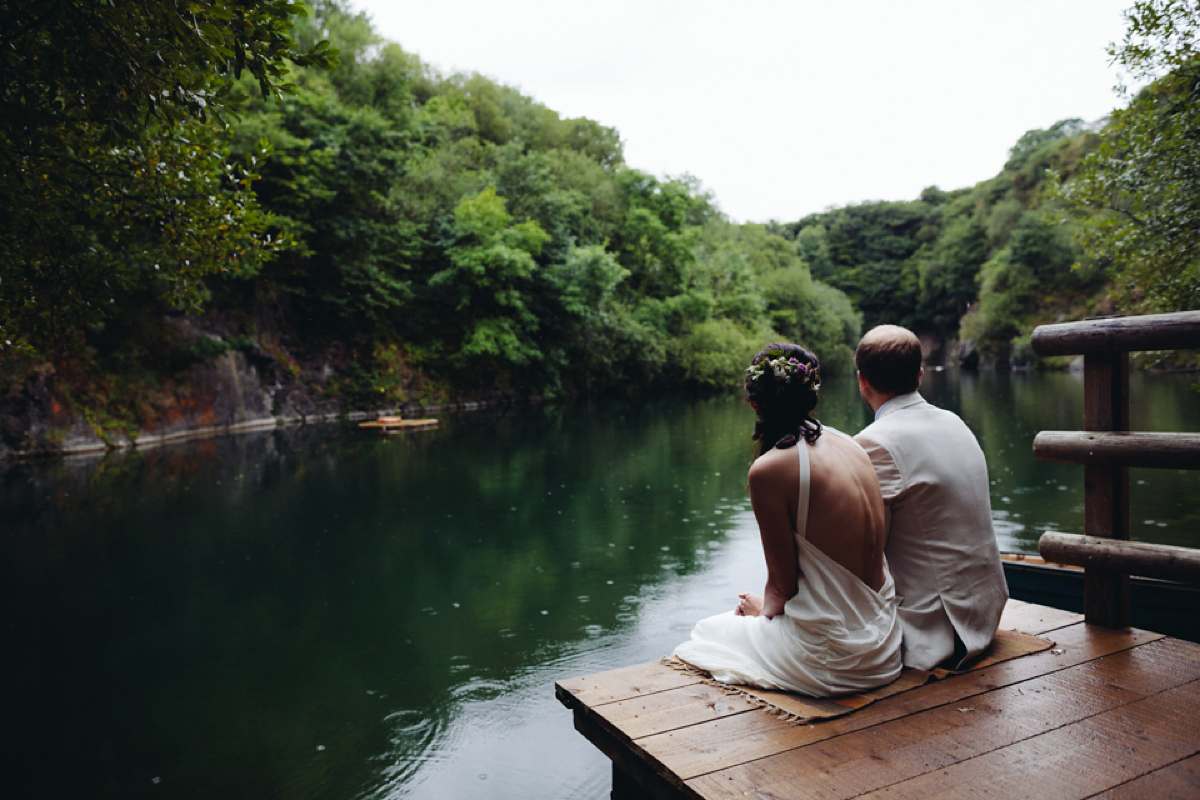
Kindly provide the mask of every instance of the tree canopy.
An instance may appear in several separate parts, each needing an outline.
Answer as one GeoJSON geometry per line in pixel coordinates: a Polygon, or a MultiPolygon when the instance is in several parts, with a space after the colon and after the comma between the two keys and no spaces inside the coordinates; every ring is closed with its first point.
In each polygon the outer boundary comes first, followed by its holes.
{"type": "Polygon", "coordinates": [[[288,90],[289,65],[329,66],[335,60],[325,41],[300,50],[291,37],[292,17],[305,9],[284,0],[200,0],[185,4],[155,0],[3,0],[0,4],[0,205],[6,209],[0,227],[0,330],[6,343],[60,349],[78,338],[79,329],[101,325],[116,311],[118,297],[140,292],[163,292],[174,303],[194,306],[204,292],[196,279],[215,272],[256,268],[280,242],[268,239],[269,218],[260,211],[249,188],[261,150],[245,162],[231,162],[221,139],[222,124],[241,97],[239,78],[243,71],[265,97],[288,90]]]}
{"type": "Polygon", "coordinates": [[[1060,196],[1074,207],[1082,225],[1082,242],[1090,257],[1111,269],[1124,308],[1133,311],[1163,312],[1200,307],[1200,54],[1197,37],[1200,32],[1200,4],[1194,0],[1138,0],[1126,14],[1129,27],[1124,41],[1109,48],[1111,57],[1137,81],[1151,82],[1135,94],[1122,90],[1130,105],[1113,113],[1101,136],[1098,149],[1085,160],[1081,176],[1061,186],[1060,196]]]}

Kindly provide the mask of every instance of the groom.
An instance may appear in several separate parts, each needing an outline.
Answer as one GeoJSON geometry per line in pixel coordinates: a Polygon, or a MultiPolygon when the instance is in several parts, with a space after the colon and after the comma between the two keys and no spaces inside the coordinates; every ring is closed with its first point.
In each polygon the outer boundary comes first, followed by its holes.
{"type": "Polygon", "coordinates": [[[983,651],[992,640],[1008,595],[991,520],[988,475],[984,456],[972,432],[957,415],[929,404],[916,392],[923,374],[920,341],[910,330],[894,325],[881,325],[864,334],[855,352],[860,394],[875,413],[875,420],[854,438],[868,453],[880,481],[888,517],[888,537],[885,553],[895,581],[904,639],[903,656],[904,665],[927,670],[939,665],[952,668],[983,651]]]}

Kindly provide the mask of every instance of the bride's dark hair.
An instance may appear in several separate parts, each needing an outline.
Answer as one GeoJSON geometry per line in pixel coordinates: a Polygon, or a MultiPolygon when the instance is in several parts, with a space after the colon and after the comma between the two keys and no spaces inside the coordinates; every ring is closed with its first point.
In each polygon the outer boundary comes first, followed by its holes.
{"type": "Polygon", "coordinates": [[[787,343],[775,343],[767,346],[753,358],[745,382],[746,399],[754,404],[758,417],[752,438],[760,443],[760,456],[775,447],[787,448],[796,444],[801,436],[811,445],[821,435],[822,425],[810,415],[818,403],[820,382],[819,361],[815,354],[798,345],[787,343]]]}

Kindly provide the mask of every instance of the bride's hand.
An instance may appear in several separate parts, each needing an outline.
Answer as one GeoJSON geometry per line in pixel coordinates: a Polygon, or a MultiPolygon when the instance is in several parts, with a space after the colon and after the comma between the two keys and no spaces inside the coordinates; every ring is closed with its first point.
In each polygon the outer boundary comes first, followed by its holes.
{"type": "Polygon", "coordinates": [[[739,594],[740,602],[735,610],[735,614],[741,616],[758,616],[762,613],[763,603],[763,598],[757,595],[746,593],[739,594]]]}

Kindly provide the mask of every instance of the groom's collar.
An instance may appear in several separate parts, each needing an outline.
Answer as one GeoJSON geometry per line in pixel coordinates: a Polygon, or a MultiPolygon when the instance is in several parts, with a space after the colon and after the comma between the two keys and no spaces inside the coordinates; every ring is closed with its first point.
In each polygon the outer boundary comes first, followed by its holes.
{"type": "Polygon", "coordinates": [[[874,419],[877,420],[900,409],[908,407],[925,401],[917,391],[913,392],[894,396],[884,403],[879,408],[875,413],[874,419]]]}

